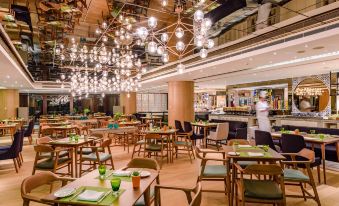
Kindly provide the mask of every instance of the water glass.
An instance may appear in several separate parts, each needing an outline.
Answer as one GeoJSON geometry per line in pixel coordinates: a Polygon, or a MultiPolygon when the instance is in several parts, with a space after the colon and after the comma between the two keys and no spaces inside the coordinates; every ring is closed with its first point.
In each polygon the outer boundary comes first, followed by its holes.
{"type": "Polygon", "coordinates": [[[119,178],[112,178],[111,181],[110,181],[113,192],[113,195],[118,195],[120,187],[121,181],[121,179],[119,178]]]}
{"type": "Polygon", "coordinates": [[[106,172],[106,166],[104,165],[99,165],[98,170],[100,175],[100,179],[104,179],[106,172]]]}

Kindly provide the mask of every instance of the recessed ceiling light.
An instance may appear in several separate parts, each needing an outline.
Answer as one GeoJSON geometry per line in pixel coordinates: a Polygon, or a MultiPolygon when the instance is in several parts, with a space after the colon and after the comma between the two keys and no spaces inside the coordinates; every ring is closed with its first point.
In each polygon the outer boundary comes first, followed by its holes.
{"type": "Polygon", "coordinates": [[[273,55],[277,55],[277,52],[273,52],[273,55]]]}
{"type": "Polygon", "coordinates": [[[253,61],[253,58],[249,58],[249,61],[253,61]]]}
{"type": "Polygon", "coordinates": [[[11,77],[8,75],[6,75],[6,78],[9,79],[11,77]]]}
{"type": "Polygon", "coordinates": [[[274,62],[270,61],[269,64],[270,62],[270,64],[274,62]]]}
{"type": "Polygon", "coordinates": [[[308,45],[306,44],[303,46],[306,48],[308,48],[308,45]]]}

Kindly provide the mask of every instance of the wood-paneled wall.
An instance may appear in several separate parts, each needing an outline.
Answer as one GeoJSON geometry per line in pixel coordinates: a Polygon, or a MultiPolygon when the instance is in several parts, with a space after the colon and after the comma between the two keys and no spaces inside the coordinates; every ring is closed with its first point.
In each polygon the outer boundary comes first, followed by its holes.
{"type": "Polygon", "coordinates": [[[12,118],[17,116],[17,109],[19,106],[19,94],[18,90],[12,89],[1,89],[0,92],[0,119],[8,118],[12,118]]]}
{"type": "Polygon", "coordinates": [[[130,92],[128,98],[128,93],[121,93],[120,96],[120,106],[123,106],[124,114],[132,114],[136,113],[136,107],[137,109],[136,102],[136,92],[130,92]]]}

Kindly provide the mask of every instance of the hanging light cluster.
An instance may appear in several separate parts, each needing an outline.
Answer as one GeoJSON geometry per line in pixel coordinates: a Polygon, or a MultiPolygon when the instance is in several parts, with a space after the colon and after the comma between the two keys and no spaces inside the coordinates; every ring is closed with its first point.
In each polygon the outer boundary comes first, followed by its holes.
{"type": "MultiPolygon", "coordinates": [[[[185,67],[180,61],[182,57],[190,53],[195,49],[200,49],[199,54],[201,58],[206,58],[208,54],[208,49],[214,48],[214,42],[212,39],[208,39],[208,31],[211,27],[212,23],[210,19],[204,17],[203,11],[199,9],[195,11],[194,16],[193,24],[185,23],[182,18],[180,14],[183,10],[181,9],[177,9],[178,18],[177,22],[170,25],[165,28],[161,28],[156,31],[158,23],[156,17],[150,17],[147,22],[147,27],[141,27],[137,29],[137,34],[141,41],[146,43],[146,51],[151,54],[161,55],[161,60],[166,64],[169,60],[169,53],[173,54],[179,58],[179,63],[177,66],[177,70],[180,74],[184,71],[185,67]],[[176,38],[176,42],[174,47],[168,45],[168,43],[172,38],[176,38]],[[188,33],[192,38],[189,39],[184,36],[188,33]],[[175,30],[172,32],[165,32],[168,30],[175,30]]],[[[163,0],[161,5],[165,6],[168,4],[167,0],[163,0]]],[[[197,4],[201,6],[201,1],[197,4]]]]}
{"type": "MultiPolygon", "coordinates": [[[[136,91],[141,87],[141,83],[139,81],[141,78],[141,74],[146,72],[146,68],[142,68],[142,64],[141,60],[138,56],[132,49],[133,38],[132,33],[132,25],[126,21],[125,22],[119,29],[112,33],[106,32],[108,25],[104,22],[100,28],[96,29],[96,34],[101,35],[100,40],[101,46],[93,46],[83,45],[76,43],[75,39],[71,37],[71,45],[67,48],[60,44],[55,53],[60,56],[61,62],[65,61],[70,63],[70,65],[64,68],[71,68],[71,72],[68,78],[70,81],[70,91],[73,96],[79,96],[83,95],[87,96],[91,93],[100,93],[104,97],[105,93],[118,92],[132,92],[136,91]],[[114,45],[106,46],[109,37],[114,39],[114,45]]],[[[66,80],[65,73],[60,76],[62,83],[66,80]]]]}

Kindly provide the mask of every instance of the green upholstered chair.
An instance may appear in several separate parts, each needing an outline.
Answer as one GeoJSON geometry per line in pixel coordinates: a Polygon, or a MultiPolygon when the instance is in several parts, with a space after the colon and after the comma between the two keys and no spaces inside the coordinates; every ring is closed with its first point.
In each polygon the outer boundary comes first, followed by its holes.
{"type": "Polygon", "coordinates": [[[50,171],[57,174],[61,174],[66,175],[63,173],[58,173],[58,170],[64,168],[64,167],[68,167],[68,173],[65,174],[73,177],[73,157],[72,148],[59,148],[55,149],[52,147],[48,145],[35,145],[34,149],[36,153],[32,174],[35,174],[36,169],[37,170],[41,170],[50,171]],[[67,156],[63,155],[67,153],[67,156]],[[45,155],[48,154],[50,155],[45,155]]]}
{"type": "Polygon", "coordinates": [[[96,165],[108,165],[107,161],[108,162],[110,162],[110,165],[113,170],[114,168],[113,158],[112,156],[110,148],[112,141],[111,139],[106,139],[101,142],[99,146],[86,146],[80,147],[80,177],[84,172],[88,171],[92,171],[90,170],[96,169],[96,165]],[[82,151],[86,149],[91,149],[93,153],[87,154],[82,151]],[[89,165],[88,169],[84,170],[83,169],[83,165],[89,165]]]}
{"type": "Polygon", "coordinates": [[[282,164],[285,166],[284,171],[284,177],[285,185],[291,185],[296,186],[301,188],[302,194],[303,195],[290,195],[286,194],[286,197],[299,198],[303,198],[306,202],[306,199],[312,199],[317,202],[318,206],[320,206],[321,205],[319,197],[313,176],[310,165],[312,161],[295,161],[295,157],[297,154],[290,153],[286,154],[287,153],[282,153],[283,155],[291,157],[292,161],[282,161],[282,164]],[[308,184],[312,187],[313,191],[313,195],[308,191],[304,188],[304,184],[308,184]],[[301,166],[299,165],[303,165],[305,166],[301,167],[306,169],[306,174],[299,170],[298,171],[298,166],[301,166]]]}
{"type": "Polygon", "coordinates": [[[244,170],[240,165],[235,162],[235,166],[240,173],[240,177],[235,180],[236,186],[235,191],[236,201],[240,202],[244,206],[246,202],[256,203],[271,204],[286,205],[284,181],[283,177],[284,175],[282,168],[278,165],[273,164],[269,165],[258,164],[248,165],[244,170]],[[260,176],[261,175],[273,177],[273,178],[268,180],[254,179],[247,179],[244,177],[250,175],[260,176]]]}
{"type": "Polygon", "coordinates": [[[195,154],[197,158],[201,160],[200,171],[199,178],[198,176],[198,181],[220,181],[224,182],[224,190],[201,190],[204,192],[221,192],[226,194],[227,196],[229,193],[230,173],[227,167],[228,163],[228,161],[225,157],[225,153],[220,151],[208,150],[203,150],[197,147],[195,147],[195,154]],[[209,154],[218,154],[222,155],[222,159],[216,158],[205,157],[209,154]],[[222,162],[219,164],[208,164],[206,163],[210,161],[215,162],[222,162]]]}

